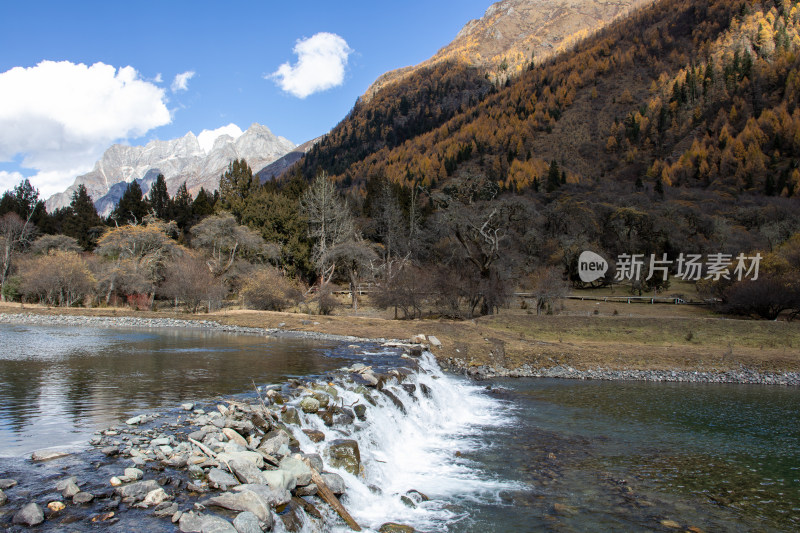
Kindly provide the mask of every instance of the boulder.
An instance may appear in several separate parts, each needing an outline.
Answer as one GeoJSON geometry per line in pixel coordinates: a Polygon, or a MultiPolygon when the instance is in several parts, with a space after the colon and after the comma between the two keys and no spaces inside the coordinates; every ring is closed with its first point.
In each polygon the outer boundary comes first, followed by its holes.
{"type": "Polygon", "coordinates": [[[254,485],[241,485],[233,488],[233,492],[248,491],[255,492],[271,506],[276,508],[290,502],[292,498],[290,491],[284,489],[278,490],[274,490],[266,485],[262,484],[256,484],[254,485]]]}
{"type": "Polygon", "coordinates": [[[71,476],[61,480],[56,483],[55,488],[56,491],[61,492],[65,490],[68,486],[77,484],[77,476],[71,476]]]}
{"type": "Polygon", "coordinates": [[[212,468],[208,473],[208,480],[211,487],[226,491],[231,487],[235,486],[240,484],[236,477],[218,468],[212,468]]]}
{"type": "Polygon", "coordinates": [[[338,439],[331,442],[330,445],[326,448],[325,453],[328,458],[328,463],[335,468],[341,468],[354,475],[358,475],[360,471],[360,453],[358,444],[355,440],[347,439],[338,439]]]}
{"type": "Polygon", "coordinates": [[[435,348],[441,348],[442,344],[440,340],[436,337],[432,335],[428,335],[428,341],[431,346],[435,348]]]}
{"type": "Polygon", "coordinates": [[[149,492],[146,496],[143,501],[138,504],[137,503],[137,507],[143,508],[152,507],[159,505],[170,498],[168,494],[161,488],[159,488],[149,492]]]}
{"type": "Polygon", "coordinates": [[[13,524],[23,525],[31,527],[41,524],[45,520],[43,511],[39,505],[32,501],[15,513],[12,520],[13,524]]]}
{"type": "Polygon", "coordinates": [[[256,452],[250,451],[235,451],[227,452],[217,454],[217,460],[221,463],[229,463],[234,460],[244,462],[248,462],[260,469],[264,467],[264,459],[262,455],[256,452]]]}
{"type": "Polygon", "coordinates": [[[362,404],[356,404],[353,409],[356,416],[359,420],[364,421],[366,420],[366,406],[362,404]]]}
{"type": "Polygon", "coordinates": [[[416,530],[411,526],[395,523],[390,522],[382,524],[379,529],[379,533],[415,533],[416,530]]]}
{"type": "Polygon", "coordinates": [[[185,512],[180,515],[178,522],[180,531],[183,533],[201,533],[203,521],[203,516],[190,511],[191,512],[185,512]]]}
{"type": "Polygon", "coordinates": [[[84,504],[89,503],[94,500],[95,497],[94,494],[87,492],[79,492],[72,497],[73,504],[84,504]]]}
{"type": "Polygon", "coordinates": [[[302,460],[309,460],[310,466],[319,472],[321,472],[324,470],[324,466],[322,458],[319,454],[302,454],[302,460]]]}
{"type": "Polygon", "coordinates": [[[290,441],[289,435],[284,430],[280,429],[271,432],[265,435],[258,449],[271,456],[286,455],[290,441]]]}
{"type": "Polygon", "coordinates": [[[48,461],[60,458],[71,455],[70,453],[61,451],[47,450],[39,450],[32,453],[31,459],[36,462],[41,462],[48,461]]]}
{"type": "Polygon", "coordinates": [[[262,473],[261,482],[264,483],[274,490],[293,490],[297,484],[297,478],[285,470],[269,470],[262,473]]]}
{"type": "Polygon", "coordinates": [[[7,479],[0,479],[0,490],[6,490],[12,488],[17,485],[17,481],[16,480],[5,478],[7,479]]]}
{"type": "Polygon", "coordinates": [[[227,437],[230,441],[235,443],[243,447],[243,448],[247,448],[247,442],[245,438],[233,429],[227,427],[222,430],[227,437]]]}
{"type": "MultiPolygon", "coordinates": [[[[263,530],[256,515],[249,511],[245,511],[238,514],[233,522],[234,527],[238,533],[262,533],[263,530]]],[[[268,527],[265,525],[264,529],[271,529],[272,525],[268,527]]]]}
{"type": "Polygon", "coordinates": [[[320,475],[324,481],[326,485],[334,494],[339,495],[344,494],[347,488],[344,479],[339,475],[335,473],[328,472],[324,472],[320,475]]]}
{"type": "Polygon", "coordinates": [[[141,481],[118,487],[115,488],[115,492],[122,498],[133,498],[137,500],[143,500],[150,492],[159,488],[158,483],[154,480],[148,480],[146,481],[141,481]]]}
{"type": "Polygon", "coordinates": [[[137,468],[124,468],[124,476],[133,481],[137,481],[143,478],[143,471],[137,468]]]}
{"type": "Polygon", "coordinates": [[[331,398],[327,393],[319,391],[312,393],[312,397],[318,401],[321,408],[327,408],[330,403],[331,398]]]}
{"type": "Polygon", "coordinates": [[[215,506],[234,511],[247,511],[253,513],[261,522],[265,522],[271,519],[271,509],[269,503],[259,494],[252,490],[243,490],[236,492],[227,492],[203,501],[202,504],[206,506],[215,506]]]}
{"type": "Polygon", "coordinates": [[[280,461],[279,466],[280,469],[286,471],[291,475],[295,477],[296,482],[296,486],[303,486],[308,485],[311,481],[311,471],[308,465],[305,464],[302,460],[295,457],[286,457],[280,461]]]}
{"type": "Polygon", "coordinates": [[[74,482],[70,481],[62,486],[65,487],[62,489],[61,494],[64,498],[71,498],[81,491],[80,489],[74,482]]]}
{"type": "Polygon", "coordinates": [[[237,533],[233,525],[228,521],[219,516],[211,515],[205,515],[202,520],[200,533],[237,533]]]}
{"type": "Polygon", "coordinates": [[[385,389],[381,389],[380,392],[385,396],[396,406],[399,411],[405,415],[407,412],[405,407],[401,400],[394,394],[390,391],[385,389]]]}
{"type": "Polygon", "coordinates": [[[302,431],[306,434],[311,441],[317,443],[325,440],[325,435],[322,431],[310,429],[303,429],[302,431]]]}
{"type": "Polygon", "coordinates": [[[8,500],[8,498],[2,489],[0,489],[0,506],[4,505],[8,500]]]}
{"type": "Polygon", "coordinates": [[[251,462],[234,459],[228,463],[234,474],[239,480],[242,483],[262,483],[262,471],[251,462]]]}
{"type": "Polygon", "coordinates": [[[281,419],[284,423],[289,424],[300,425],[301,421],[298,413],[296,409],[292,407],[287,407],[286,410],[281,413],[281,419]]]}
{"type": "Polygon", "coordinates": [[[299,407],[306,413],[312,414],[317,412],[320,408],[320,402],[316,399],[310,396],[305,396],[300,402],[299,407]]]}

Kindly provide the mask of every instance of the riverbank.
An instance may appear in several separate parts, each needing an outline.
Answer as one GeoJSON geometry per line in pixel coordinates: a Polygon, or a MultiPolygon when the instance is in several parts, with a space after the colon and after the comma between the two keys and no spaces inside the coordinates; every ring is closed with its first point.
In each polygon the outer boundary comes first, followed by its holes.
{"type": "Polygon", "coordinates": [[[389,320],[372,316],[315,316],[290,313],[239,310],[199,315],[183,313],[133,311],[124,309],[53,309],[5,304],[0,307],[0,321],[10,320],[9,315],[22,322],[76,324],[83,320],[98,320],[110,325],[215,327],[227,331],[282,336],[301,336],[350,342],[395,339],[407,340],[421,334],[434,336],[442,343],[430,347],[438,361],[448,369],[478,379],[504,376],[628,380],[712,382],[800,385],[800,323],[772,322],[724,319],[687,307],[685,311],[678,306],[636,306],[625,308],[630,313],[618,313],[616,304],[592,304],[592,311],[584,311],[585,302],[576,302],[568,315],[538,316],[512,311],[468,321],[436,320],[389,320]]]}

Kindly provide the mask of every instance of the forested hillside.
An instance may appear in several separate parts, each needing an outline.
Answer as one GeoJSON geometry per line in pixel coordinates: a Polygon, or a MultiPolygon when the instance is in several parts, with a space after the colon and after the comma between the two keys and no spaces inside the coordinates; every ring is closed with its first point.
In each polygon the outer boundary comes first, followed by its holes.
{"type": "Polygon", "coordinates": [[[536,312],[551,312],[565,292],[610,283],[629,294],[667,294],[715,303],[719,311],[770,318],[800,313],[800,58],[800,7],[796,1],[661,0],[622,19],[544,64],[531,64],[523,75],[496,86],[470,66],[445,62],[417,72],[362,102],[280,180],[261,183],[244,160],[232,162],[220,181],[220,191],[191,198],[184,187],[171,199],[161,179],[147,198],[132,184],[110,219],[103,222],[84,208],[92,203],[84,191],[77,191],[70,206],[48,216],[30,185],[23,183],[0,200],[0,232],[4,235],[3,296],[56,303],[133,301],[153,306],[158,299],[197,307],[200,302],[332,312],[331,288],[348,286],[358,307],[356,285],[370,283],[372,303],[406,317],[433,316],[466,317],[491,313],[508,304],[515,289],[530,291],[536,312]],[[615,280],[614,260],[631,253],[669,265],[669,278],[648,276],[648,269],[615,280]],[[583,250],[599,253],[612,264],[606,276],[588,284],[578,276],[578,259],[583,250]],[[63,282],[42,286],[62,264],[73,264],[84,281],[82,299],[63,294],[63,282]],[[677,291],[671,285],[689,254],[702,259],[701,270],[677,291]],[[737,258],[761,258],[759,275],[737,280],[737,258]]]}

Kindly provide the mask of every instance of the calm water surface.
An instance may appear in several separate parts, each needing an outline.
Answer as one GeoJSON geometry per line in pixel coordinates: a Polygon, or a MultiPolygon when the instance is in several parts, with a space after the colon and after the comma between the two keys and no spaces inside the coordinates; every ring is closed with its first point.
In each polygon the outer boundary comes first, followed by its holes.
{"type": "Polygon", "coordinates": [[[279,382],[288,377],[322,373],[342,366],[352,359],[340,343],[292,339],[275,339],[252,335],[237,335],[197,329],[110,329],[0,325],[0,456],[17,456],[38,449],[57,446],[85,445],[95,430],[107,427],[142,410],[172,408],[185,401],[209,400],[219,396],[252,390],[252,381],[258,384],[279,382]]]}
{"type": "Polygon", "coordinates": [[[461,524],[451,531],[536,531],[668,531],[661,521],[676,521],[683,529],[694,527],[707,531],[800,531],[800,390],[792,388],[739,385],[586,381],[533,379],[495,381],[493,395],[505,401],[505,409],[514,415],[515,423],[485,432],[483,449],[468,456],[477,464],[501,478],[523,483],[524,489],[502,493],[498,504],[472,506],[470,525],[461,524]]]}

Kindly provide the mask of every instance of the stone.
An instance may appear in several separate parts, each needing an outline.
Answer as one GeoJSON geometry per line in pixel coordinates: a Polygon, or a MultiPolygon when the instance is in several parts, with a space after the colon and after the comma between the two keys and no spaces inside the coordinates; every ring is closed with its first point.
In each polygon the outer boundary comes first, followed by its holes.
{"type": "Polygon", "coordinates": [[[101,451],[104,455],[109,456],[109,457],[119,455],[119,448],[116,446],[108,446],[103,448],[102,447],[101,451]]]}
{"type": "Polygon", "coordinates": [[[326,410],[318,410],[317,414],[323,421],[327,427],[332,427],[334,423],[334,410],[324,409],[326,410]]]}
{"type": "Polygon", "coordinates": [[[335,473],[327,472],[323,472],[321,476],[326,485],[333,493],[337,495],[343,495],[346,491],[347,487],[343,478],[339,475],[335,473]]]}
{"type": "Polygon", "coordinates": [[[153,515],[159,518],[172,517],[179,509],[177,503],[171,502],[163,502],[156,507],[153,512],[153,515]]]}
{"type": "Polygon", "coordinates": [[[55,490],[60,492],[65,490],[68,486],[73,485],[77,485],[77,476],[72,476],[58,481],[55,486],[55,490]]]}
{"type": "Polygon", "coordinates": [[[13,524],[25,525],[31,527],[41,524],[45,520],[43,511],[39,505],[34,502],[31,502],[15,513],[12,520],[13,524]]]}
{"type": "Polygon", "coordinates": [[[185,512],[180,515],[178,522],[180,531],[184,533],[201,533],[204,517],[191,511],[189,512],[185,512]]]}
{"type": "Polygon", "coordinates": [[[136,506],[139,507],[144,508],[157,506],[170,498],[163,488],[159,488],[149,492],[142,501],[136,506]]]}
{"type": "Polygon", "coordinates": [[[291,493],[287,489],[275,490],[264,484],[247,484],[237,486],[232,489],[233,492],[249,491],[254,492],[257,494],[272,507],[276,508],[285,504],[291,501],[292,497],[291,493]]]}
{"type": "Polygon", "coordinates": [[[171,443],[170,439],[167,437],[159,437],[161,438],[157,438],[150,441],[150,445],[153,447],[157,447],[170,445],[171,443]]]}
{"type": "Polygon", "coordinates": [[[310,429],[302,429],[303,433],[305,433],[312,442],[316,443],[321,442],[325,440],[325,435],[322,431],[310,429]]]}
{"type": "Polygon", "coordinates": [[[303,486],[308,485],[311,481],[311,471],[308,465],[305,464],[302,460],[295,457],[286,457],[280,461],[279,468],[286,471],[291,475],[295,477],[296,482],[296,486],[303,486]]]}
{"type": "Polygon", "coordinates": [[[353,409],[356,416],[359,420],[364,421],[366,420],[366,406],[362,404],[356,404],[353,409]]]}
{"type": "Polygon", "coordinates": [[[259,521],[265,522],[271,518],[271,509],[269,503],[259,494],[252,490],[242,490],[237,492],[227,492],[204,500],[202,504],[206,506],[215,506],[234,511],[248,511],[252,513],[257,517],[259,521]]]}
{"type": "Polygon", "coordinates": [[[203,518],[200,533],[237,533],[233,525],[228,521],[218,516],[212,515],[208,515],[203,518]]]}
{"type": "Polygon", "coordinates": [[[70,481],[62,486],[65,487],[62,489],[61,494],[64,498],[72,498],[76,494],[80,492],[80,489],[74,482],[70,481]]]}
{"type": "Polygon", "coordinates": [[[302,454],[302,459],[309,461],[311,467],[321,473],[324,469],[324,466],[322,458],[319,454],[302,454]]]}
{"type": "MultiPolygon", "coordinates": [[[[254,513],[247,511],[238,514],[233,522],[234,527],[238,533],[262,533],[262,526],[260,525],[258,517],[254,513]]],[[[271,529],[270,525],[269,529],[271,529]]]]}
{"type": "Polygon", "coordinates": [[[109,482],[112,487],[117,487],[123,484],[123,480],[119,477],[115,476],[111,478],[109,482]]]}
{"type": "Polygon", "coordinates": [[[143,471],[137,468],[125,468],[124,473],[125,477],[126,477],[132,481],[137,481],[143,478],[143,471]]]}
{"type": "Polygon", "coordinates": [[[133,498],[137,500],[143,500],[150,492],[159,488],[158,483],[154,480],[149,480],[145,481],[141,481],[118,487],[114,490],[121,498],[133,498]]]}
{"type": "Polygon", "coordinates": [[[247,448],[248,444],[245,438],[233,429],[226,427],[221,431],[226,435],[230,441],[235,443],[243,447],[243,448],[247,448]]]}
{"type": "Polygon", "coordinates": [[[47,507],[51,512],[56,513],[60,512],[61,511],[66,508],[66,506],[63,502],[57,501],[53,501],[49,503],[48,503],[47,507]]]}
{"type": "Polygon", "coordinates": [[[432,394],[432,391],[428,385],[424,384],[420,384],[420,389],[423,395],[427,398],[431,398],[432,394]]]}
{"type": "Polygon", "coordinates": [[[318,488],[316,484],[312,483],[302,487],[297,487],[295,490],[295,495],[299,497],[308,496],[313,496],[317,494],[318,488]]]}
{"type": "Polygon", "coordinates": [[[215,488],[226,491],[231,487],[240,484],[236,477],[218,468],[212,468],[209,472],[207,477],[210,485],[215,488]]]}
{"type": "Polygon", "coordinates": [[[431,335],[428,336],[428,341],[431,346],[435,348],[441,348],[442,344],[440,340],[435,336],[431,335]]]}
{"type": "Polygon", "coordinates": [[[379,529],[378,528],[379,533],[415,533],[416,530],[411,526],[390,522],[381,525],[379,529]]]}
{"type": "Polygon", "coordinates": [[[264,467],[264,459],[262,455],[256,452],[250,451],[227,452],[227,451],[217,455],[218,462],[223,463],[229,463],[234,460],[242,462],[248,462],[260,469],[264,467]]]}
{"type": "Polygon", "coordinates": [[[316,399],[310,396],[305,396],[301,401],[299,405],[302,410],[306,413],[312,414],[318,412],[320,408],[320,402],[316,399]]]}
{"type": "Polygon", "coordinates": [[[70,453],[61,451],[45,450],[39,450],[32,453],[31,459],[36,462],[42,462],[49,461],[65,457],[71,455],[70,453]]]}
{"type": "Polygon", "coordinates": [[[297,481],[295,476],[284,470],[269,470],[261,473],[261,483],[265,483],[267,485],[273,490],[293,490],[296,486],[297,481]]]}
{"type": "Polygon", "coordinates": [[[286,455],[285,453],[282,453],[284,446],[287,450],[290,440],[289,436],[283,429],[279,430],[273,431],[265,435],[259,447],[259,450],[271,456],[286,455]]]}
{"type": "Polygon", "coordinates": [[[185,403],[181,404],[181,408],[186,411],[190,411],[194,409],[194,403],[186,402],[188,403],[185,403]]]}
{"type": "Polygon", "coordinates": [[[327,408],[330,403],[330,396],[324,392],[318,392],[313,392],[312,397],[318,401],[321,408],[327,408]]]}
{"type": "Polygon", "coordinates": [[[298,413],[296,409],[292,407],[287,407],[286,410],[281,413],[281,419],[284,423],[289,424],[300,425],[301,421],[298,413]]]}
{"type": "Polygon", "coordinates": [[[574,507],[565,504],[559,503],[554,503],[553,510],[558,514],[564,516],[568,516],[577,514],[578,510],[574,507]]]}
{"type": "Polygon", "coordinates": [[[124,422],[128,425],[137,425],[141,423],[145,420],[145,416],[143,415],[140,415],[129,418],[124,422]]]}
{"type": "Polygon", "coordinates": [[[91,493],[87,492],[79,492],[72,497],[73,504],[85,504],[90,502],[94,500],[95,496],[91,493]]]}
{"type": "Polygon", "coordinates": [[[662,526],[672,529],[680,529],[681,525],[677,522],[673,520],[671,520],[665,519],[660,522],[662,526]]]}
{"type": "Polygon", "coordinates": [[[241,483],[250,484],[262,482],[262,473],[260,469],[251,462],[234,459],[228,463],[234,474],[241,483]]]}
{"type": "Polygon", "coordinates": [[[394,394],[390,391],[385,389],[380,389],[380,392],[390,400],[397,408],[403,415],[407,414],[407,410],[401,400],[394,394]]]}
{"type": "Polygon", "coordinates": [[[326,455],[329,459],[328,463],[335,468],[341,468],[354,475],[358,475],[360,471],[360,453],[358,444],[355,440],[345,439],[338,439],[331,442],[325,451],[326,455]]]}
{"type": "Polygon", "coordinates": [[[7,496],[1,488],[0,491],[0,506],[4,505],[8,500],[8,498],[7,496]]]}
{"type": "Polygon", "coordinates": [[[12,488],[17,485],[17,481],[12,479],[0,479],[0,490],[6,490],[12,488]]]}

